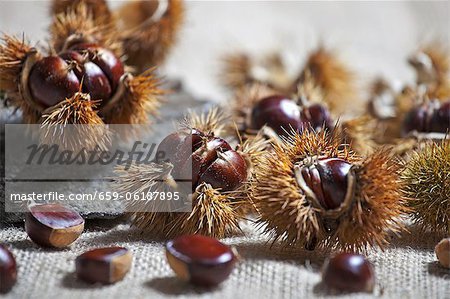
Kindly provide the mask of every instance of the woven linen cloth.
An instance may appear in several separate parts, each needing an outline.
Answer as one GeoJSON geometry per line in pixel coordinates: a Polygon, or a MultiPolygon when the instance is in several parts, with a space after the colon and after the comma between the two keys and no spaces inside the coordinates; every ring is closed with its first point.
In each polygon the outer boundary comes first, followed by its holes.
{"type": "MultiPolygon", "coordinates": [[[[295,249],[283,249],[276,245],[270,246],[266,238],[262,236],[248,222],[242,225],[245,235],[224,239],[225,243],[235,246],[242,257],[228,280],[215,289],[205,289],[193,287],[175,277],[166,260],[163,241],[156,241],[142,235],[127,224],[110,225],[111,221],[103,220],[103,222],[88,222],[86,230],[82,235],[70,248],[62,250],[43,249],[32,243],[24,231],[22,225],[3,227],[0,231],[0,240],[8,245],[15,256],[18,264],[18,283],[5,298],[176,298],[307,298],[322,298],[336,295],[327,293],[321,284],[320,269],[327,254],[295,249]],[[123,281],[107,286],[91,285],[78,280],[74,273],[76,256],[92,248],[115,245],[127,247],[133,252],[133,263],[132,268],[123,281]]],[[[450,271],[438,265],[433,249],[439,238],[422,234],[412,228],[411,233],[406,233],[392,240],[392,245],[384,250],[373,250],[368,255],[375,268],[377,284],[374,294],[341,294],[338,298],[369,298],[373,297],[390,298],[450,298],[450,271]]]]}

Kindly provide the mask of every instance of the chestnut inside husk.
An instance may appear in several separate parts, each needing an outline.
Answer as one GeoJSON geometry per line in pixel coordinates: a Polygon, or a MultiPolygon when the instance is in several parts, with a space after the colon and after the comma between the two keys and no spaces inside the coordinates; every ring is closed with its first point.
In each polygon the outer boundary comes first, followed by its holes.
{"type": "Polygon", "coordinates": [[[446,133],[450,128],[450,101],[441,102],[437,100],[433,100],[424,103],[410,110],[406,115],[403,124],[403,135],[405,136],[412,132],[425,133],[446,133]]]}
{"type": "Polygon", "coordinates": [[[81,91],[90,95],[92,101],[101,101],[101,105],[105,105],[114,95],[118,87],[121,78],[125,73],[123,64],[115,54],[109,50],[93,43],[85,43],[81,42],[72,45],[57,55],[40,58],[36,58],[36,60],[29,70],[29,76],[23,75],[26,79],[24,88],[28,88],[29,100],[42,109],[45,109],[55,105],[68,98],[72,97],[76,92],[81,91]]]}
{"type": "Polygon", "coordinates": [[[280,95],[273,95],[262,99],[253,107],[250,119],[250,127],[257,130],[261,129],[265,125],[266,125],[275,131],[280,136],[287,136],[291,130],[301,132],[305,129],[311,129],[318,131],[324,127],[328,129],[332,129],[332,124],[330,114],[327,108],[320,104],[309,104],[300,106],[293,100],[287,97],[280,95]]]}
{"type": "Polygon", "coordinates": [[[310,157],[297,164],[294,168],[297,182],[302,190],[313,203],[315,205],[325,210],[332,210],[340,208],[341,206],[352,193],[353,177],[351,170],[352,164],[345,160],[340,158],[310,157]]]}
{"type": "Polygon", "coordinates": [[[180,132],[173,133],[166,137],[160,144],[157,151],[164,154],[167,159],[174,167],[172,173],[173,179],[187,179],[192,178],[192,190],[194,190],[203,183],[209,184],[214,188],[224,191],[232,191],[239,187],[247,178],[247,165],[245,160],[239,153],[232,149],[228,142],[223,139],[210,134],[206,134],[193,128],[190,133],[180,132]]]}

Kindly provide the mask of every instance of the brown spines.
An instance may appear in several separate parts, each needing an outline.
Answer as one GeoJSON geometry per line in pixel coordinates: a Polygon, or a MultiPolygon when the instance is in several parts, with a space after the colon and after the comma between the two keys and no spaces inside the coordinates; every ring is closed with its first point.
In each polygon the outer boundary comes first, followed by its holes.
{"type": "Polygon", "coordinates": [[[341,127],[343,139],[343,142],[350,145],[350,148],[355,152],[362,156],[366,156],[374,151],[377,147],[377,143],[375,142],[376,136],[376,121],[371,117],[366,115],[359,117],[341,122],[341,127]]]}
{"type": "Polygon", "coordinates": [[[40,53],[26,42],[24,36],[21,40],[20,38],[8,35],[4,35],[2,39],[3,44],[0,44],[0,89],[6,92],[8,101],[6,104],[21,110],[22,112],[24,122],[29,123],[37,123],[41,116],[41,111],[31,100],[26,86],[28,82],[28,75],[34,61],[40,57],[40,53]]]}
{"type": "Polygon", "coordinates": [[[387,232],[397,232],[402,227],[398,218],[404,211],[403,205],[404,201],[400,193],[400,186],[398,178],[398,165],[387,150],[382,150],[363,160],[353,155],[346,146],[340,144],[340,136],[330,135],[326,132],[316,133],[306,131],[302,134],[294,134],[282,143],[274,145],[274,152],[268,154],[265,161],[259,164],[256,171],[256,181],[252,187],[252,198],[259,214],[258,224],[264,228],[264,232],[286,245],[305,247],[309,249],[319,247],[360,251],[372,246],[382,246],[386,244],[387,232]],[[354,180],[354,189],[350,189],[351,194],[350,201],[344,201],[338,209],[326,209],[314,203],[304,190],[296,177],[295,168],[296,164],[307,159],[315,159],[315,157],[338,158],[345,160],[352,165],[354,180]]]}
{"type": "MultiPolygon", "coordinates": [[[[231,191],[226,192],[218,188],[214,188],[209,184],[204,182],[199,184],[192,193],[192,186],[187,187],[177,180],[174,169],[176,162],[167,162],[132,165],[128,171],[122,167],[117,169],[118,176],[115,187],[119,192],[135,192],[139,194],[156,191],[165,192],[178,192],[187,196],[186,192],[193,194],[185,198],[181,205],[173,206],[169,201],[164,204],[153,201],[133,201],[129,208],[133,220],[133,225],[154,236],[165,238],[188,234],[193,234],[197,233],[218,238],[222,238],[239,231],[239,223],[249,210],[250,204],[246,195],[248,185],[247,181],[231,191]]],[[[192,112],[180,126],[181,130],[176,134],[184,134],[189,135],[195,127],[196,136],[203,136],[205,141],[214,138],[214,134],[221,131],[223,117],[218,109],[213,109],[207,113],[199,115],[192,112]],[[208,135],[199,132],[204,129],[208,135]]],[[[237,148],[236,152],[243,157],[248,169],[253,169],[252,164],[261,156],[264,149],[261,142],[255,139],[254,141],[247,141],[237,148]]],[[[251,180],[253,173],[248,173],[247,180],[251,180]]]]}
{"type": "Polygon", "coordinates": [[[354,80],[355,79],[353,74],[348,67],[341,62],[335,53],[322,47],[311,53],[301,73],[295,83],[294,88],[308,80],[313,80],[315,84],[322,90],[323,96],[323,100],[330,108],[334,113],[343,112],[347,109],[350,102],[353,106],[357,101],[357,92],[354,80]]]}
{"type": "Polygon", "coordinates": [[[84,148],[88,150],[93,150],[97,145],[101,150],[105,150],[110,143],[110,133],[102,120],[98,115],[96,109],[96,103],[90,100],[89,95],[79,92],[72,97],[63,101],[56,105],[46,110],[42,113],[40,134],[42,143],[47,144],[58,144],[61,150],[72,150],[78,152],[84,148]],[[69,126],[71,125],[82,125],[80,126],[69,126]]]}
{"type": "Polygon", "coordinates": [[[424,229],[428,229],[437,234],[447,235],[450,231],[450,141],[444,139],[440,144],[431,142],[423,145],[421,149],[409,153],[408,158],[402,171],[401,176],[403,191],[406,197],[410,198],[408,204],[411,209],[411,215],[414,222],[424,229]]]}
{"type": "Polygon", "coordinates": [[[330,237],[329,245],[341,249],[355,251],[365,250],[371,247],[377,246],[382,248],[388,244],[388,237],[390,232],[398,233],[404,228],[402,222],[401,216],[408,210],[405,207],[406,200],[401,193],[401,184],[399,178],[399,174],[400,166],[387,149],[381,149],[372,154],[357,167],[355,168],[355,172],[357,179],[355,194],[353,202],[347,214],[340,218],[340,222],[334,235],[330,237]]]}
{"type": "Polygon", "coordinates": [[[0,89],[9,92],[18,93],[18,81],[23,67],[26,59],[28,55],[33,49],[25,39],[24,37],[20,38],[8,35],[4,35],[1,40],[0,49],[0,89]]]}
{"type": "Polygon", "coordinates": [[[291,79],[288,75],[281,56],[277,53],[273,53],[257,59],[253,59],[248,55],[244,53],[236,53],[224,56],[223,61],[222,73],[220,75],[220,79],[224,85],[234,92],[238,92],[243,89],[250,88],[255,85],[263,86],[275,90],[280,93],[291,93],[291,79]]]}
{"type": "Polygon", "coordinates": [[[83,3],[91,14],[92,14],[97,24],[109,24],[112,20],[112,14],[105,0],[53,0],[51,5],[50,12],[53,15],[57,15],[62,13],[66,13],[71,10],[77,6],[81,3],[83,3]]]}
{"type": "Polygon", "coordinates": [[[159,88],[160,84],[160,80],[155,75],[153,70],[149,70],[137,76],[128,75],[122,78],[121,83],[115,96],[101,111],[103,117],[106,123],[115,124],[147,124],[149,120],[149,116],[156,116],[161,103],[161,97],[164,92],[159,88]]]}
{"type": "Polygon", "coordinates": [[[156,0],[151,1],[130,1],[118,10],[116,14],[118,20],[119,28],[124,31],[121,37],[124,45],[124,49],[128,56],[127,63],[135,67],[138,71],[161,64],[176,41],[182,24],[184,19],[184,3],[180,0],[156,0]]]}
{"type": "Polygon", "coordinates": [[[114,22],[100,22],[98,18],[95,17],[91,7],[84,1],[78,1],[68,7],[64,12],[57,14],[53,17],[53,21],[50,27],[51,40],[50,45],[57,53],[68,48],[75,43],[84,42],[97,44],[105,47],[112,51],[118,56],[122,56],[122,46],[117,36],[116,28],[114,22]]]}
{"type": "Polygon", "coordinates": [[[264,232],[274,237],[274,241],[278,240],[287,245],[313,246],[318,242],[323,244],[325,234],[318,211],[310,203],[296,182],[294,171],[294,163],[313,156],[324,156],[332,158],[340,158],[350,161],[359,161],[346,147],[340,147],[340,138],[336,135],[330,135],[325,131],[318,133],[306,131],[302,134],[293,133],[289,139],[282,143],[274,144],[274,152],[267,154],[265,161],[256,166],[256,180],[252,188],[253,201],[259,214],[257,223],[264,228],[264,232]]]}

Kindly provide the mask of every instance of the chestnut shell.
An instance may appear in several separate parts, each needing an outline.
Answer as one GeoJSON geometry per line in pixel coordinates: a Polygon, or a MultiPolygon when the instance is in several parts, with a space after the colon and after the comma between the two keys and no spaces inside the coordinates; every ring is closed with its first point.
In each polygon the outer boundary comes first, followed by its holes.
{"type": "Polygon", "coordinates": [[[207,135],[193,128],[189,134],[181,132],[176,132],[169,135],[159,144],[157,152],[166,158],[166,161],[171,162],[174,166],[172,173],[173,179],[187,179],[192,178],[192,190],[203,183],[209,184],[214,188],[224,191],[236,190],[247,178],[247,165],[243,157],[237,152],[232,149],[228,142],[221,138],[211,135],[207,135]]]}
{"type": "Polygon", "coordinates": [[[314,193],[322,207],[326,210],[336,209],[344,202],[348,187],[348,175],[352,164],[343,159],[337,158],[327,158],[323,159],[320,159],[315,163],[309,167],[303,167],[301,171],[303,178],[308,186],[314,193]]]}

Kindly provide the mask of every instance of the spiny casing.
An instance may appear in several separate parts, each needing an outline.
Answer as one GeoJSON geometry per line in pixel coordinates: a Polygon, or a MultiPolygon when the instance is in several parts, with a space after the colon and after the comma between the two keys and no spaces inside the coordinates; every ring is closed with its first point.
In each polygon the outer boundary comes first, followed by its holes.
{"type": "Polygon", "coordinates": [[[294,134],[282,143],[275,145],[275,150],[266,157],[266,161],[260,164],[256,170],[257,179],[252,187],[252,197],[259,214],[258,224],[264,227],[264,232],[274,237],[274,241],[278,240],[287,245],[297,245],[312,248],[316,246],[330,248],[336,248],[359,251],[374,245],[384,245],[387,241],[387,231],[397,231],[402,227],[397,218],[403,211],[402,205],[403,201],[399,193],[398,166],[386,151],[377,152],[364,161],[357,157],[344,146],[340,144],[340,137],[323,132],[315,133],[305,131],[303,134],[294,134]],[[355,179],[353,192],[349,202],[344,201],[338,209],[327,210],[314,204],[299,185],[294,169],[295,165],[301,161],[313,157],[336,158],[344,160],[351,164],[355,179]]]}
{"type": "Polygon", "coordinates": [[[433,143],[425,144],[421,150],[410,153],[404,169],[401,174],[401,178],[403,182],[403,191],[406,197],[411,198],[408,202],[411,209],[411,215],[414,221],[422,227],[444,235],[449,235],[450,229],[450,140],[444,140],[441,144],[433,143]]]}

